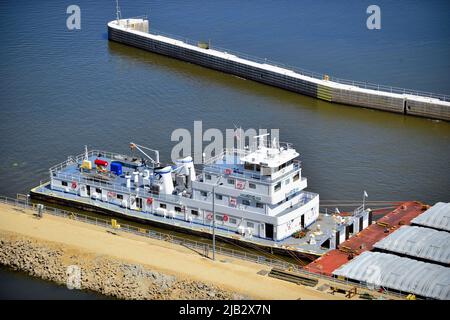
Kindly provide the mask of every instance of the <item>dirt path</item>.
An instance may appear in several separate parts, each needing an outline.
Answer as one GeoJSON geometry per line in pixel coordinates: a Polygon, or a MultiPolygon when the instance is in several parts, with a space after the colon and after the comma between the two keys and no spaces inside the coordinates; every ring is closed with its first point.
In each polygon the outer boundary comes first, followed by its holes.
{"type": "Polygon", "coordinates": [[[107,256],[115,260],[139,265],[177,278],[193,280],[211,284],[227,291],[236,292],[245,296],[257,299],[330,299],[342,298],[308,287],[301,286],[257,274],[261,270],[269,271],[269,267],[218,255],[216,262],[206,258],[187,248],[162,241],[137,236],[120,232],[116,235],[110,233],[104,228],[46,214],[41,220],[32,216],[30,211],[17,208],[0,203],[0,237],[13,234],[17,236],[25,237],[36,243],[46,244],[66,250],[73,250],[81,258],[84,253],[87,267],[88,260],[95,256],[107,256]]]}

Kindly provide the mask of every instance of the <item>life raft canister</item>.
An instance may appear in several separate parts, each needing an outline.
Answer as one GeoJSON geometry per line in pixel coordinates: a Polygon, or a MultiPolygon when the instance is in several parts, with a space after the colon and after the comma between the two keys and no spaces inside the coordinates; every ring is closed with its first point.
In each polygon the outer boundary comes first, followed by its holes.
{"type": "Polygon", "coordinates": [[[76,189],[77,188],[77,184],[74,180],[71,185],[72,189],[76,189]]]}
{"type": "Polygon", "coordinates": [[[108,166],[108,162],[104,160],[100,159],[97,158],[94,162],[96,165],[101,166],[107,167],[108,166]]]}
{"type": "Polygon", "coordinates": [[[153,198],[149,197],[148,199],[147,197],[147,204],[150,205],[153,203],[153,198]]]}

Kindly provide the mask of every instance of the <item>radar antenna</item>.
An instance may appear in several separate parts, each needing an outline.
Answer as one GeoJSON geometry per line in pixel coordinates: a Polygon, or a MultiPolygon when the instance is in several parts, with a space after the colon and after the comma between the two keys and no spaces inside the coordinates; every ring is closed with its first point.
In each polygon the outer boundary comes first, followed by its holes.
{"type": "Polygon", "coordinates": [[[257,140],[256,141],[257,148],[260,148],[265,147],[264,137],[269,136],[269,133],[265,133],[265,134],[256,135],[253,137],[257,140]]]}

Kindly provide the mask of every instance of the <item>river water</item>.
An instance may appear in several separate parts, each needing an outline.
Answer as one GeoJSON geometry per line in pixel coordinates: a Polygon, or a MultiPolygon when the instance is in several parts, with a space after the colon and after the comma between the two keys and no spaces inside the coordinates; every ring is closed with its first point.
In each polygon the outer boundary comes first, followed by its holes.
{"type": "MultiPolygon", "coordinates": [[[[450,123],[327,103],[107,41],[106,23],[115,17],[115,1],[72,1],[81,8],[81,30],[69,31],[66,24],[68,1],[0,1],[0,17],[2,48],[0,52],[0,195],[14,196],[26,192],[48,177],[48,167],[83,151],[84,145],[117,152],[127,152],[130,141],[161,150],[162,159],[168,161],[175,142],[170,141],[171,132],[179,127],[193,131],[193,121],[202,120],[204,130],[211,128],[280,128],[280,140],[292,142],[300,153],[303,164],[303,174],[309,178],[309,190],[320,193],[322,199],[360,199],[366,189],[370,200],[418,200],[431,204],[440,201],[449,201],[450,179],[450,123]]],[[[210,41],[214,45],[338,77],[446,94],[450,94],[450,26],[447,15],[450,8],[449,1],[376,1],[381,9],[381,30],[368,30],[366,8],[373,2],[353,0],[344,3],[328,1],[175,1],[121,0],[120,4],[124,18],[147,14],[152,28],[192,39],[210,41]]]]}

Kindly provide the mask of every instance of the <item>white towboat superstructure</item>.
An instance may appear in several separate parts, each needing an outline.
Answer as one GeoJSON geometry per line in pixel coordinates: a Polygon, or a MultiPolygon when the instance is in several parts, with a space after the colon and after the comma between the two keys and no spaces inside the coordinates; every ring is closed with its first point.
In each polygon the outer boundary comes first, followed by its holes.
{"type": "Polygon", "coordinates": [[[34,198],[48,199],[64,204],[69,204],[84,208],[89,206],[113,214],[203,233],[211,233],[214,224],[217,235],[268,247],[287,247],[291,250],[319,255],[334,247],[369,224],[367,210],[361,210],[346,218],[330,215],[319,215],[319,194],[305,191],[307,180],[303,175],[298,152],[288,143],[278,143],[275,139],[271,141],[267,135],[259,135],[253,145],[240,149],[226,149],[205,161],[197,172],[191,156],[176,160],[172,165],[161,165],[158,151],[131,142],[131,149],[140,151],[145,157],[130,156],[95,150],[87,151],[77,157],[71,157],[66,161],[50,169],[50,183],[34,188],[31,194],[34,198]],[[319,217],[320,223],[315,224],[319,217]]]}

